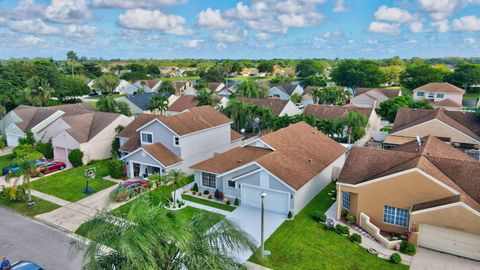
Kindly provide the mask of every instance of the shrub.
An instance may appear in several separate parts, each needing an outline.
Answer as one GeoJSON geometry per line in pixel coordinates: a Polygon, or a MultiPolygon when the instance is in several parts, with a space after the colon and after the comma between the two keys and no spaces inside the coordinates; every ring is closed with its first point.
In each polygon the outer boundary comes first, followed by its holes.
{"type": "Polygon", "coordinates": [[[78,167],[83,165],[83,156],[84,156],[83,152],[79,149],[73,149],[68,155],[68,159],[72,165],[74,167],[78,167]]]}
{"type": "Polygon", "coordinates": [[[292,219],[292,213],[293,212],[289,211],[287,217],[290,219],[292,219]]]}
{"type": "Polygon", "coordinates": [[[217,189],[215,192],[214,197],[218,200],[222,201],[224,199],[224,195],[223,192],[222,192],[217,189]]]}
{"type": "Polygon", "coordinates": [[[210,200],[214,197],[210,194],[208,196],[209,201],[210,200]]]}
{"type": "Polygon", "coordinates": [[[350,240],[355,243],[359,243],[359,245],[362,241],[362,239],[360,235],[356,233],[355,233],[350,236],[350,240]]]}
{"type": "Polygon", "coordinates": [[[315,212],[312,216],[313,219],[318,222],[325,222],[326,218],[326,215],[323,213],[319,211],[315,212]]]}
{"type": "Polygon", "coordinates": [[[349,211],[345,209],[342,209],[341,212],[341,217],[344,218],[349,214],[349,211]]]}
{"type": "Polygon", "coordinates": [[[225,205],[231,205],[231,201],[229,200],[228,199],[225,203],[227,204],[225,205]]]}
{"type": "Polygon", "coordinates": [[[205,195],[209,195],[209,191],[208,190],[204,190],[203,193],[205,195]]]}
{"type": "Polygon", "coordinates": [[[235,198],[234,204],[235,206],[239,206],[240,204],[240,202],[238,198],[235,198]]]}
{"type": "Polygon", "coordinates": [[[52,145],[52,141],[50,138],[49,142],[45,143],[38,143],[35,148],[35,150],[42,154],[46,159],[52,159],[54,158],[54,154],[52,145]]]}
{"type": "Polygon", "coordinates": [[[0,138],[0,150],[4,149],[4,147],[5,149],[7,145],[6,144],[5,140],[1,135],[0,138]]]}
{"type": "Polygon", "coordinates": [[[349,233],[349,228],[348,226],[344,226],[340,224],[337,224],[335,227],[335,231],[340,234],[343,235],[348,235],[349,233]]]}
{"type": "Polygon", "coordinates": [[[113,159],[108,162],[108,171],[111,177],[115,179],[121,179],[125,177],[124,165],[122,161],[114,159],[113,159]]]}
{"type": "Polygon", "coordinates": [[[415,255],[416,251],[416,249],[415,245],[406,241],[402,241],[400,245],[400,252],[405,253],[403,254],[413,255],[411,256],[415,255]]]}
{"type": "Polygon", "coordinates": [[[194,183],[193,188],[192,186],[192,191],[197,192],[198,192],[198,187],[197,183],[194,183]]]}
{"type": "Polygon", "coordinates": [[[356,219],[355,216],[354,216],[351,214],[347,214],[346,218],[347,220],[350,224],[354,224],[356,223],[356,219]]]}
{"type": "Polygon", "coordinates": [[[398,264],[401,263],[401,257],[399,253],[393,253],[390,257],[389,261],[394,264],[398,264]]]}

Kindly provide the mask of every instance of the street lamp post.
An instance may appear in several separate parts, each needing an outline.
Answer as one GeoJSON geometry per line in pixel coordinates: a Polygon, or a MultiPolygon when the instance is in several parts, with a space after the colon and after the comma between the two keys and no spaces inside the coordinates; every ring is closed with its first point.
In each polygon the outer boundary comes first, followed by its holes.
{"type": "Polygon", "coordinates": [[[268,195],[264,192],[262,192],[261,195],[261,252],[260,250],[262,259],[264,256],[265,251],[264,248],[264,198],[268,195]]]}

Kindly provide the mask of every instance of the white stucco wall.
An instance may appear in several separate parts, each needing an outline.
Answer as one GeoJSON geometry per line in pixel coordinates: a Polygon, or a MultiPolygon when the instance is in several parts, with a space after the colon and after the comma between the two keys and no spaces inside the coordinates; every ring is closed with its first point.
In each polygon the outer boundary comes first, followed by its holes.
{"type": "Polygon", "coordinates": [[[288,115],[291,116],[300,114],[303,112],[291,101],[289,101],[284,108],[280,114],[280,116],[288,115]]]}
{"type": "Polygon", "coordinates": [[[283,100],[290,100],[290,96],[276,87],[273,87],[269,89],[269,93],[268,96],[271,97],[277,97],[283,100]]]}
{"type": "Polygon", "coordinates": [[[375,104],[375,100],[372,98],[366,95],[362,94],[352,98],[350,102],[356,106],[358,107],[367,108],[376,108],[378,105],[375,104]]]}
{"type": "Polygon", "coordinates": [[[57,135],[64,130],[70,128],[70,127],[63,119],[59,118],[47,127],[40,132],[38,134],[38,139],[40,139],[44,143],[49,141],[49,140],[57,135]]]}

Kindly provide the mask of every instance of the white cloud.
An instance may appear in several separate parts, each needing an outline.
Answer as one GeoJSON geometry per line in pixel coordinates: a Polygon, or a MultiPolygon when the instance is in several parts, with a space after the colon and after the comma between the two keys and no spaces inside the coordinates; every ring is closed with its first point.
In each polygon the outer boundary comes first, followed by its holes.
{"type": "Polygon", "coordinates": [[[374,14],[374,15],[377,20],[402,23],[407,23],[412,21],[415,20],[415,16],[406,10],[395,7],[389,7],[385,5],[381,5],[378,9],[374,14]]]}
{"type": "Polygon", "coordinates": [[[220,29],[233,27],[233,22],[229,21],[223,17],[220,11],[221,10],[215,10],[210,8],[206,8],[208,9],[201,11],[199,15],[198,16],[198,24],[199,26],[207,28],[220,29]]]}
{"type": "Polygon", "coordinates": [[[66,27],[63,32],[65,36],[73,37],[78,38],[87,38],[92,36],[96,34],[98,30],[97,29],[96,27],[87,25],[74,25],[73,24],[66,26],[66,27]]]}
{"type": "Polygon", "coordinates": [[[222,42],[218,42],[220,43],[217,43],[216,48],[217,46],[217,49],[222,51],[226,49],[227,47],[228,46],[224,43],[222,42]]]}
{"type": "Polygon", "coordinates": [[[335,5],[333,11],[336,12],[344,12],[346,11],[345,0],[336,0],[335,5]]]}
{"type": "Polygon", "coordinates": [[[142,8],[156,8],[166,6],[171,6],[179,4],[183,4],[187,2],[187,0],[91,0],[91,4],[96,7],[107,8],[123,8],[127,9],[142,8]]]}
{"type": "Polygon", "coordinates": [[[185,47],[192,48],[198,47],[198,46],[204,41],[199,39],[195,39],[193,40],[189,40],[184,43],[185,47]]]}
{"type": "Polygon", "coordinates": [[[449,16],[454,12],[461,3],[461,1],[459,0],[419,0],[419,2],[421,9],[429,13],[434,20],[438,21],[446,19],[449,16]]]}
{"type": "Polygon", "coordinates": [[[452,24],[452,28],[456,31],[467,32],[476,32],[480,31],[480,18],[479,18],[475,16],[465,16],[460,18],[453,20],[452,24]]]}
{"type": "Polygon", "coordinates": [[[404,42],[406,44],[415,44],[419,43],[419,41],[414,39],[410,39],[404,42]]]}
{"type": "Polygon", "coordinates": [[[270,34],[262,32],[260,32],[256,34],[255,37],[256,39],[260,41],[264,41],[270,39],[271,35],[270,37],[270,34]]]}
{"type": "Polygon", "coordinates": [[[423,23],[419,21],[415,21],[415,22],[410,23],[409,27],[411,32],[415,33],[419,33],[424,32],[423,25],[423,23]]]}
{"type": "Polygon", "coordinates": [[[370,45],[377,44],[378,44],[378,40],[372,39],[374,40],[370,39],[368,39],[367,38],[366,43],[370,45]]]}
{"type": "Polygon", "coordinates": [[[289,28],[290,27],[303,27],[310,26],[318,24],[322,22],[324,18],[321,14],[314,12],[308,12],[310,13],[299,14],[301,13],[295,14],[283,14],[278,16],[278,19],[283,27],[289,28]]]}
{"type": "Polygon", "coordinates": [[[61,30],[57,27],[46,24],[43,20],[39,19],[31,19],[29,20],[25,20],[11,21],[7,23],[7,26],[11,29],[18,32],[35,34],[50,35],[55,34],[59,34],[61,30]]]}
{"type": "Polygon", "coordinates": [[[435,27],[437,27],[437,30],[442,33],[447,32],[450,30],[449,21],[447,20],[439,20],[441,21],[437,21],[430,23],[435,27]]]}
{"type": "Polygon", "coordinates": [[[368,31],[373,33],[377,33],[391,35],[397,35],[401,33],[400,26],[400,24],[394,23],[388,23],[382,22],[375,21],[371,22],[368,28],[368,31]]]}
{"type": "Polygon", "coordinates": [[[236,42],[240,42],[244,40],[247,36],[248,33],[247,30],[239,31],[241,30],[238,30],[234,31],[218,31],[214,33],[213,38],[214,40],[222,42],[230,42],[228,43],[236,42]]]}
{"type": "Polygon", "coordinates": [[[155,30],[174,35],[186,35],[192,33],[191,29],[186,29],[184,25],[185,23],[185,18],[177,15],[163,13],[158,10],[132,9],[134,10],[127,10],[123,13],[119,15],[118,20],[118,24],[122,27],[127,29],[142,30],[155,30]]]}
{"type": "Polygon", "coordinates": [[[469,45],[474,45],[476,44],[476,40],[473,38],[464,38],[463,41],[464,44],[469,45]]]}
{"type": "Polygon", "coordinates": [[[7,22],[6,18],[2,17],[0,17],[0,25],[2,25],[6,23],[7,22]]]}
{"type": "Polygon", "coordinates": [[[62,23],[68,23],[82,21],[88,19],[92,17],[92,13],[88,7],[86,0],[53,0],[47,7],[45,11],[45,15],[49,20],[62,23]]]}
{"type": "Polygon", "coordinates": [[[42,46],[48,43],[45,40],[38,37],[36,37],[32,35],[27,35],[21,38],[20,37],[20,42],[26,45],[37,46],[42,46]]]}
{"type": "Polygon", "coordinates": [[[8,19],[21,20],[25,20],[35,18],[45,18],[45,10],[46,6],[41,4],[37,4],[32,0],[21,0],[16,7],[2,9],[2,16],[8,19]]]}

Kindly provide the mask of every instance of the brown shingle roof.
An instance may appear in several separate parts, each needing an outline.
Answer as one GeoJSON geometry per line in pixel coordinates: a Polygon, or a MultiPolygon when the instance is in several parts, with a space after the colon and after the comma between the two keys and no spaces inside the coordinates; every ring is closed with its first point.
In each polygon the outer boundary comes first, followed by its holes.
{"type": "Polygon", "coordinates": [[[138,133],[136,130],[147,123],[158,117],[157,115],[150,114],[146,114],[144,113],[135,118],[130,124],[125,127],[119,132],[117,136],[120,137],[129,138],[138,133]]]}
{"type": "Polygon", "coordinates": [[[291,187],[296,190],[302,187],[348,150],[330,138],[304,122],[300,122],[264,136],[259,139],[276,150],[257,147],[240,147],[216,156],[191,167],[194,169],[217,173],[222,173],[254,161],[279,178],[291,187]]]}
{"type": "Polygon", "coordinates": [[[240,139],[243,138],[243,135],[232,129],[231,130],[231,140],[232,142],[240,139]]]}
{"type": "Polygon", "coordinates": [[[352,148],[337,182],[352,184],[357,184],[410,169],[417,168],[432,176],[460,193],[466,196],[465,201],[473,207],[480,207],[480,162],[452,147],[446,144],[436,137],[431,136],[423,138],[424,142],[421,152],[415,147],[416,142],[411,142],[401,146],[393,150],[385,150],[369,148],[352,148]]]}
{"type": "Polygon", "coordinates": [[[239,97],[241,98],[237,98],[242,102],[247,103],[251,103],[256,105],[259,106],[270,108],[274,114],[279,115],[280,115],[283,110],[287,104],[288,104],[289,100],[274,99],[270,98],[268,99],[254,98],[249,98],[239,97]]]}
{"type": "Polygon", "coordinates": [[[434,92],[453,93],[458,93],[463,95],[465,92],[464,90],[456,86],[449,83],[444,83],[432,82],[434,83],[429,83],[425,85],[419,87],[413,90],[414,91],[419,91],[419,90],[423,91],[434,92]]]}
{"type": "Polygon", "coordinates": [[[461,196],[459,195],[455,195],[453,196],[447,197],[435,200],[414,204],[412,207],[412,211],[417,211],[426,209],[430,208],[449,204],[461,201],[461,196]]]}
{"type": "Polygon", "coordinates": [[[143,149],[153,156],[153,157],[159,161],[165,166],[170,166],[178,163],[182,161],[182,159],[172,152],[162,144],[160,143],[154,143],[156,144],[152,144],[144,146],[143,145],[143,149]]]}
{"type": "Polygon", "coordinates": [[[392,134],[399,131],[431,120],[436,119],[480,141],[480,119],[474,114],[476,113],[456,111],[448,111],[442,108],[433,110],[425,109],[399,108],[393,126],[392,134]]]}
{"type": "Polygon", "coordinates": [[[221,174],[254,161],[258,158],[265,155],[272,153],[272,150],[264,148],[258,147],[244,146],[246,147],[237,147],[233,149],[223,153],[217,154],[216,153],[214,157],[201,162],[194,165],[190,168],[197,170],[221,174]]]}
{"type": "Polygon", "coordinates": [[[147,86],[151,89],[160,81],[157,80],[139,80],[134,83],[140,82],[138,83],[142,83],[147,86]]]}
{"type": "Polygon", "coordinates": [[[440,100],[442,101],[438,101],[428,100],[428,101],[432,106],[437,107],[452,107],[463,108],[462,104],[459,103],[451,99],[445,98],[447,99],[440,100]]]}
{"type": "Polygon", "coordinates": [[[357,96],[368,92],[372,90],[376,90],[376,91],[380,92],[389,98],[399,96],[401,90],[396,88],[356,88],[354,94],[354,96],[357,96]]]}
{"type": "Polygon", "coordinates": [[[335,106],[331,105],[310,104],[305,108],[304,113],[306,115],[312,115],[320,119],[332,119],[345,116],[348,112],[352,111],[354,112],[361,113],[367,117],[367,120],[371,116],[373,108],[348,107],[335,106]]]}
{"type": "Polygon", "coordinates": [[[197,106],[198,104],[199,103],[195,100],[195,96],[193,95],[186,95],[184,96],[180,96],[176,101],[171,104],[168,110],[168,111],[177,112],[182,112],[186,110],[197,106]]]}
{"type": "Polygon", "coordinates": [[[80,143],[84,143],[90,140],[103,130],[116,119],[122,115],[113,113],[100,112],[96,111],[95,112],[91,112],[77,115],[65,116],[61,118],[72,127],[65,130],[80,143]]]}

